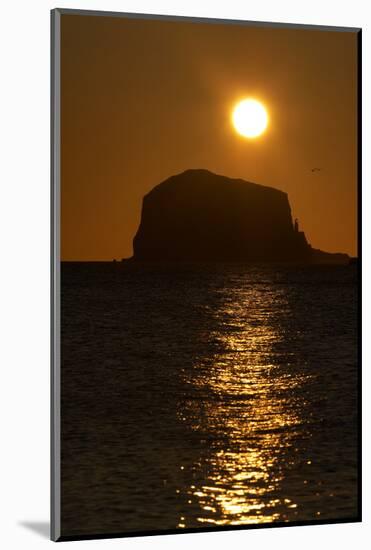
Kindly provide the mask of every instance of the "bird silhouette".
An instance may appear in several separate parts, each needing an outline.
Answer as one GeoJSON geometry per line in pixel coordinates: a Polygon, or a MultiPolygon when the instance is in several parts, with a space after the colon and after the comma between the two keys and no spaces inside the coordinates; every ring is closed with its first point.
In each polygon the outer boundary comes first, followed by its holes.
{"type": "Polygon", "coordinates": [[[321,171],[321,169],[316,167],[315,167],[311,169],[312,172],[316,172],[319,171],[317,172],[321,171]]]}

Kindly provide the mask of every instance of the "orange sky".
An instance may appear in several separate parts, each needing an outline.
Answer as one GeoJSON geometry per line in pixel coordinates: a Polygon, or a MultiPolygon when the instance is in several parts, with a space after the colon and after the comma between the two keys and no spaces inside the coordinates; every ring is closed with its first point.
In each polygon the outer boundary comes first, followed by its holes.
{"type": "Polygon", "coordinates": [[[204,168],[229,177],[236,177],[278,188],[288,193],[293,215],[298,218],[311,246],[328,251],[356,255],[357,157],[357,37],[355,32],[336,32],[258,27],[178,21],[174,22],[64,14],[61,18],[61,244],[63,260],[107,260],[131,256],[133,238],[139,223],[142,197],[153,187],[171,175],[193,168],[204,168]],[[269,111],[270,126],[258,140],[247,140],[238,135],[231,125],[231,111],[236,101],[250,95],[262,101],[269,111]],[[321,172],[311,172],[312,167],[321,167],[321,172]]]}

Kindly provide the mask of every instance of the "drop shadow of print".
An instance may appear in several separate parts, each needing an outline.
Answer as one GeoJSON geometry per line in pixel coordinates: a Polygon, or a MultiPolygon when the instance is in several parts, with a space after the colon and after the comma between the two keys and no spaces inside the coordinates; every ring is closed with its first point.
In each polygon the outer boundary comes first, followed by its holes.
{"type": "Polygon", "coordinates": [[[50,522],[34,521],[20,521],[19,525],[30,530],[39,535],[43,538],[45,538],[49,539],[50,535],[50,522]]]}

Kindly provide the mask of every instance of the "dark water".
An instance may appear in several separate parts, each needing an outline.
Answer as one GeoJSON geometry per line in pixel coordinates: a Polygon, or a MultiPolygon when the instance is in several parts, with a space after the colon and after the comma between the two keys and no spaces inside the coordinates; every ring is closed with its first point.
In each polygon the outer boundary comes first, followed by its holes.
{"type": "Polygon", "coordinates": [[[263,523],[352,518],[357,517],[357,279],[355,267],[276,267],[239,265],[169,266],[130,266],[119,263],[62,265],[62,534],[68,535],[263,523]]]}

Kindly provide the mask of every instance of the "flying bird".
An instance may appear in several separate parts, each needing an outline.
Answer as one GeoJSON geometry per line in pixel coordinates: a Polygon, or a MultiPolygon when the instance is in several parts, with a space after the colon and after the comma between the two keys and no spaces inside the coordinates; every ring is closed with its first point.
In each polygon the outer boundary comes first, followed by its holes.
{"type": "Polygon", "coordinates": [[[321,171],[321,169],[316,167],[315,167],[311,169],[312,172],[316,172],[319,171],[317,172],[321,171]]]}

